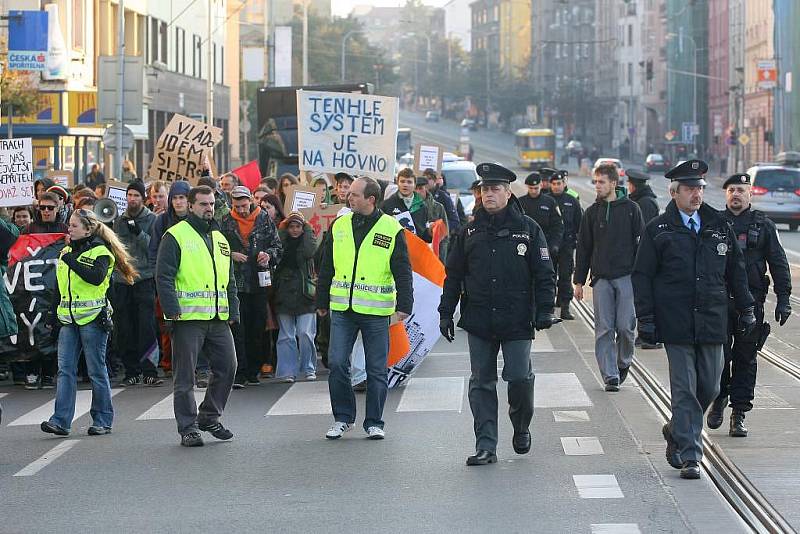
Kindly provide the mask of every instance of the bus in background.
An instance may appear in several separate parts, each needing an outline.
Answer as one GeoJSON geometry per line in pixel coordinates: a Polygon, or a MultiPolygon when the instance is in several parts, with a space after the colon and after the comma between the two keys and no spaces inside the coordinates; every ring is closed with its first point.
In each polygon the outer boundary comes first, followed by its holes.
{"type": "Polygon", "coordinates": [[[550,129],[536,129],[524,128],[516,131],[515,136],[515,141],[517,152],[518,165],[523,168],[535,170],[545,167],[555,167],[555,132],[550,129]]]}
{"type": "Polygon", "coordinates": [[[398,161],[407,154],[413,155],[414,149],[411,138],[411,128],[402,127],[397,130],[396,157],[396,161],[398,161]]]}

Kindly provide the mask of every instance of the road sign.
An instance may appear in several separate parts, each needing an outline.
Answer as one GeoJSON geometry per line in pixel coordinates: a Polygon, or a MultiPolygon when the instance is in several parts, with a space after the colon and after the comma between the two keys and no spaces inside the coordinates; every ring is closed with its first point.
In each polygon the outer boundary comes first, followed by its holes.
{"type": "MultiPolygon", "coordinates": [[[[106,129],[106,130],[103,136],[103,141],[105,149],[109,151],[116,151],[117,132],[116,125],[115,125],[106,129]]],[[[134,138],[133,133],[127,126],[123,126],[122,133],[122,149],[123,153],[127,153],[133,148],[134,142],[134,138]]]]}
{"type": "Polygon", "coordinates": [[[673,131],[668,131],[665,135],[665,139],[668,141],[672,141],[674,139],[675,135],[673,131]]]}
{"type": "Polygon", "coordinates": [[[697,125],[692,122],[683,122],[682,125],[682,142],[686,144],[692,144],[694,139],[695,132],[697,125]]]}
{"type": "MultiPolygon", "coordinates": [[[[124,86],[123,93],[124,97],[123,122],[136,125],[142,124],[143,118],[142,112],[144,64],[142,56],[125,56],[124,86]]],[[[116,122],[117,88],[118,75],[117,64],[118,56],[100,56],[98,71],[98,122],[106,124],[116,122]]]]}
{"type": "Polygon", "coordinates": [[[759,60],[757,63],[757,81],[759,89],[771,89],[777,86],[777,68],[775,60],[759,60]]]}
{"type": "Polygon", "coordinates": [[[739,144],[746,145],[750,142],[750,138],[747,134],[743,133],[738,137],[739,144]]]}

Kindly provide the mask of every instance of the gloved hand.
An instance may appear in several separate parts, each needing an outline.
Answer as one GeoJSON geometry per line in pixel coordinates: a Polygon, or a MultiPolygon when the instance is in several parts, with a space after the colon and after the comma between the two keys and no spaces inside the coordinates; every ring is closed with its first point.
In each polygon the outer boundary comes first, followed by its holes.
{"type": "Polygon", "coordinates": [[[754,330],[757,325],[757,323],[754,311],[754,306],[751,306],[741,311],[738,318],[737,330],[744,335],[748,335],[754,330]]]}
{"type": "Polygon", "coordinates": [[[555,261],[556,260],[554,259],[558,257],[559,249],[558,247],[554,247],[550,248],[550,255],[551,261],[555,261]]]}
{"type": "Polygon", "coordinates": [[[141,229],[135,220],[128,220],[127,222],[129,230],[132,234],[137,236],[141,233],[141,229]]]}
{"type": "Polygon", "coordinates": [[[439,324],[439,328],[442,335],[448,342],[452,342],[454,339],[454,331],[455,327],[454,322],[452,318],[442,318],[439,324]]]}
{"type": "Polygon", "coordinates": [[[778,297],[775,312],[775,319],[782,326],[784,325],[791,315],[792,308],[791,307],[788,296],[783,295],[778,297]]]}
{"type": "Polygon", "coordinates": [[[639,337],[643,344],[647,344],[654,345],[658,343],[656,328],[653,316],[643,316],[638,319],[637,329],[639,337]]]}
{"type": "Polygon", "coordinates": [[[552,312],[538,314],[535,321],[535,330],[539,331],[542,330],[548,329],[554,324],[561,321],[556,319],[552,312]]]}

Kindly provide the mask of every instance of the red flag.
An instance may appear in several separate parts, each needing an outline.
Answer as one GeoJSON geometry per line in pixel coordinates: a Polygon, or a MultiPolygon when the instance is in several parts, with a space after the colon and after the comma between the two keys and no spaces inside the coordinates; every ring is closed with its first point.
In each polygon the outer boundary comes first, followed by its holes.
{"type": "Polygon", "coordinates": [[[247,187],[252,193],[260,184],[261,178],[261,174],[258,166],[258,162],[254,160],[246,164],[231,171],[239,177],[241,184],[247,187]]]}
{"type": "Polygon", "coordinates": [[[9,251],[8,258],[9,268],[13,267],[17,262],[34,255],[40,249],[45,248],[57,241],[64,239],[66,234],[62,233],[45,233],[43,234],[24,234],[19,237],[9,251]]]}

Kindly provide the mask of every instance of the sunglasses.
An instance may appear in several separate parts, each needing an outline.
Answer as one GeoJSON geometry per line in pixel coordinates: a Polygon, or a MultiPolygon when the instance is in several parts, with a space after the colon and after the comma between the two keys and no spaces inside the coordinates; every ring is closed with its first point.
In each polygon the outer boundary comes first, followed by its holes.
{"type": "Polygon", "coordinates": [[[56,206],[46,205],[42,205],[37,208],[41,211],[52,211],[56,210],[56,206]]]}

